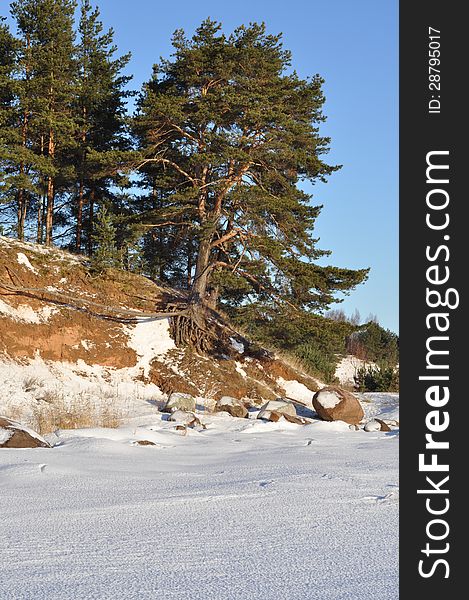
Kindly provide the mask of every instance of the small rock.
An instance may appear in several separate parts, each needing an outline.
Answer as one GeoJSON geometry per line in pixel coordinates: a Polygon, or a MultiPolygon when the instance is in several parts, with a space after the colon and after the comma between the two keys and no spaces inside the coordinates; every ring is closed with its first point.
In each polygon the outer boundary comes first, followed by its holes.
{"type": "Polygon", "coordinates": [[[368,432],[372,432],[381,431],[381,425],[377,420],[373,419],[365,423],[364,430],[368,432]]]}
{"type": "Polygon", "coordinates": [[[297,417],[296,409],[293,403],[287,400],[279,399],[269,401],[263,405],[257,417],[259,419],[269,420],[275,422],[279,420],[282,416],[288,415],[292,417],[297,417]]]}
{"type": "Polygon", "coordinates": [[[390,427],[399,427],[399,422],[398,420],[390,419],[384,419],[383,422],[390,427]]]}
{"type": "Polygon", "coordinates": [[[297,416],[293,416],[287,413],[283,413],[282,415],[284,419],[288,421],[289,422],[294,423],[300,425],[306,425],[311,423],[312,422],[308,419],[304,417],[297,416]]]}
{"type": "Polygon", "coordinates": [[[313,406],[320,418],[326,421],[332,421],[341,420],[353,425],[357,424],[364,418],[364,412],[358,400],[352,393],[337,386],[328,386],[316,392],[313,398],[313,406]]]}
{"type": "Polygon", "coordinates": [[[232,397],[227,396],[223,396],[220,400],[217,401],[215,408],[216,412],[223,411],[229,413],[232,417],[246,418],[248,415],[248,411],[242,401],[232,397]]]}
{"type": "Polygon", "coordinates": [[[349,429],[352,430],[356,431],[360,429],[358,425],[349,425],[349,429]]]}
{"type": "Polygon", "coordinates": [[[186,411],[177,410],[172,413],[168,419],[170,421],[178,423],[176,429],[181,426],[186,428],[188,427],[192,428],[197,427],[201,427],[205,429],[205,425],[203,425],[198,417],[194,414],[186,411]]]}
{"type": "Polygon", "coordinates": [[[173,412],[177,410],[188,411],[195,411],[196,405],[195,398],[189,394],[182,393],[178,392],[174,392],[170,394],[170,395],[162,411],[165,412],[173,412]]]}
{"type": "Polygon", "coordinates": [[[46,448],[50,448],[50,445],[44,438],[34,431],[17,422],[11,420],[5,417],[0,417],[0,448],[35,448],[39,447],[46,448]]]}
{"type": "Polygon", "coordinates": [[[144,446],[154,446],[158,445],[149,440],[137,440],[136,443],[137,445],[144,446]]]}
{"type": "Polygon", "coordinates": [[[387,423],[381,419],[375,418],[376,421],[380,424],[381,428],[380,430],[383,431],[387,432],[391,431],[391,429],[387,423]]]}

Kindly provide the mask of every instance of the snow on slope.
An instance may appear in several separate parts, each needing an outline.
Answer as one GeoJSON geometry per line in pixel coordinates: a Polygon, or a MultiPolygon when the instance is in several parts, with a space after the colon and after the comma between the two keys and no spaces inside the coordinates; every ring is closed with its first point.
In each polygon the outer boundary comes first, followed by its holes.
{"type": "Polygon", "coordinates": [[[139,358],[139,366],[143,368],[144,376],[148,377],[150,369],[150,363],[153,358],[164,355],[169,350],[176,348],[175,344],[169,333],[169,318],[147,320],[125,328],[129,336],[128,346],[134,350],[139,358]]]}
{"type": "Polygon", "coordinates": [[[0,597],[20,599],[45,598],[52,600],[98,599],[129,600],[144,598],[195,600],[230,599],[394,600],[398,599],[398,510],[397,433],[351,431],[344,424],[319,422],[303,427],[284,422],[275,423],[202,415],[209,428],[182,436],[157,414],[135,419],[126,427],[116,430],[63,431],[50,439],[59,445],[50,450],[0,450],[2,535],[0,597]],[[152,440],[157,446],[132,446],[135,439],[152,440]]]}
{"type": "MultiPolygon", "coordinates": [[[[35,427],[35,414],[44,405],[43,397],[49,402],[58,401],[65,406],[84,404],[98,410],[105,406],[111,408],[122,418],[147,412],[149,404],[155,405],[166,398],[155,384],[141,382],[141,375],[148,376],[151,360],[155,357],[161,356],[174,347],[174,343],[169,334],[168,319],[154,319],[123,327],[129,337],[128,346],[137,353],[137,361],[134,367],[120,368],[88,364],[80,359],[76,363],[44,360],[38,354],[33,360],[25,360],[21,363],[0,357],[0,388],[3,392],[0,398],[0,413],[26,422],[35,427]]],[[[41,312],[28,307],[31,312],[26,315],[34,322],[40,318],[41,312]]],[[[85,349],[93,344],[87,340],[82,340],[81,344],[85,349]]],[[[45,306],[41,311],[45,312],[49,307],[45,306]]],[[[0,299],[0,312],[3,307],[0,299]]]]}
{"type": "Polygon", "coordinates": [[[372,362],[367,362],[362,360],[358,358],[353,355],[347,355],[341,359],[336,368],[335,375],[341,384],[345,384],[354,385],[354,377],[358,369],[364,366],[373,366],[376,364],[372,362]]]}
{"type": "Polygon", "coordinates": [[[164,396],[156,385],[144,383],[137,378],[140,368],[139,362],[135,367],[118,369],[96,365],[87,365],[82,359],[76,363],[45,361],[37,355],[36,359],[19,363],[0,358],[0,388],[2,392],[0,399],[0,414],[13,417],[33,427],[36,426],[36,414],[50,404],[57,403],[62,407],[84,405],[88,409],[97,410],[107,407],[123,418],[131,415],[147,414],[149,406],[163,400],[164,396]]]}
{"type": "Polygon", "coordinates": [[[27,305],[20,305],[16,308],[0,299],[0,314],[5,315],[16,321],[39,324],[47,322],[52,314],[58,312],[58,309],[54,306],[45,306],[37,310],[33,310],[31,306],[27,305]]]}
{"type": "Polygon", "coordinates": [[[32,266],[30,262],[28,257],[23,253],[18,251],[17,256],[17,260],[18,264],[24,265],[25,267],[31,271],[36,274],[38,274],[38,273],[37,269],[32,266]]]}

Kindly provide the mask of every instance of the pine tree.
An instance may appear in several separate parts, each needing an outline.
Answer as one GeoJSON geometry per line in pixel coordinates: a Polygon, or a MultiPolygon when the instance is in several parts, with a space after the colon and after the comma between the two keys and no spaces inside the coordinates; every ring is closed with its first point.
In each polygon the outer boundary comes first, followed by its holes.
{"type": "MultiPolygon", "coordinates": [[[[57,193],[67,190],[74,175],[68,156],[75,143],[75,123],[72,110],[76,70],[73,23],[76,4],[74,0],[18,0],[11,5],[11,12],[16,21],[21,42],[19,61],[20,81],[18,85],[18,100],[21,114],[22,146],[24,150],[34,151],[37,156],[36,189],[43,191],[38,207],[38,241],[44,241],[49,246],[52,242],[55,202],[57,193]]],[[[25,170],[24,161],[19,157],[19,175],[24,175],[25,170]]],[[[18,205],[22,207],[23,188],[19,187],[18,205]]]]}
{"type": "Polygon", "coordinates": [[[317,75],[305,81],[290,71],[291,55],[282,47],[281,36],[267,35],[263,24],[242,25],[227,37],[221,31],[221,25],[209,19],[203,22],[191,40],[180,30],[173,36],[174,56],[154,67],[153,78],[144,86],[134,127],[143,154],[139,166],[148,178],[166,177],[166,202],[144,218],[156,228],[183,227],[193,242],[194,269],[189,292],[192,324],[183,323],[187,343],[199,339],[197,330],[205,327],[206,305],[216,306],[219,296],[236,305],[248,299],[266,305],[274,299],[281,306],[307,310],[318,310],[333,302],[336,291],[348,291],[366,279],[367,271],[318,266],[316,261],[329,253],[317,248],[312,229],[322,207],[312,205],[310,196],[299,188],[300,181],[323,181],[338,168],[324,163],[330,140],[319,135],[318,125],[324,121],[322,79],[317,75]]]}
{"type": "Polygon", "coordinates": [[[78,27],[79,41],[77,48],[78,75],[78,85],[76,105],[76,118],[79,125],[79,142],[75,159],[78,182],[76,197],[76,223],[75,250],[81,251],[83,244],[83,233],[87,238],[88,254],[92,253],[92,234],[95,206],[98,196],[102,202],[113,199],[108,186],[119,181],[119,166],[129,158],[125,153],[131,148],[126,132],[125,114],[126,108],[126,100],[132,93],[124,89],[131,77],[120,74],[130,59],[130,54],[114,58],[117,49],[113,42],[114,33],[111,29],[103,33],[103,24],[99,19],[100,13],[98,8],[93,8],[89,0],[83,0],[81,4],[81,14],[78,27]],[[88,212],[85,225],[85,204],[88,212]]]}
{"type": "Polygon", "coordinates": [[[29,38],[23,43],[12,35],[6,25],[2,24],[0,30],[0,100],[1,104],[0,123],[0,136],[1,140],[0,149],[1,176],[2,186],[0,190],[2,202],[7,204],[7,209],[11,218],[14,206],[16,211],[16,233],[19,240],[24,240],[26,217],[30,199],[35,190],[35,173],[39,162],[36,155],[29,142],[30,101],[26,98],[28,90],[31,71],[31,58],[29,38]]]}
{"type": "MultiPolygon", "coordinates": [[[[14,127],[16,118],[14,86],[14,74],[17,45],[17,41],[11,33],[8,26],[4,23],[5,18],[0,18],[0,204],[3,204],[2,212],[9,208],[9,204],[13,198],[12,191],[14,187],[15,172],[11,165],[10,147],[18,142],[18,136],[14,127]]],[[[18,237],[22,237],[18,230],[18,237]]]]}
{"type": "Polygon", "coordinates": [[[100,273],[106,269],[111,267],[118,266],[119,262],[118,257],[118,253],[116,245],[116,229],[111,215],[106,207],[102,206],[96,216],[95,228],[93,234],[93,240],[96,246],[91,261],[91,272],[100,273]]]}

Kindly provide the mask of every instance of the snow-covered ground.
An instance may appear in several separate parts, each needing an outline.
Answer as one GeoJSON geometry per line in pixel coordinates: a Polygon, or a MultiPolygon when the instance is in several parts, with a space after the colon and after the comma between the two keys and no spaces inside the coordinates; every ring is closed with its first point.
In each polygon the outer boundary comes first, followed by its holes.
{"type": "MultiPolygon", "coordinates": [[[[282,421],[272,423],[206,414],[198,415],[208,428],[183,435],[148,403],[148,415],[134,418],[118,429],[88,429],[56,432],[47,439],[56,445],[51,449],[0,449],[2,539],[0,546],[0,598],[61,600],[92,599],[228,599],[396,600],[398,596],[398,433],[352,431],[346,424],[318,422],[303,427],[282,421]],[[136,446],[136,439],[153,442],[156,446],[136,446]]],[[[370,416],[397,417],[397,395],[368,395],[363,407],[370,416]]]]}

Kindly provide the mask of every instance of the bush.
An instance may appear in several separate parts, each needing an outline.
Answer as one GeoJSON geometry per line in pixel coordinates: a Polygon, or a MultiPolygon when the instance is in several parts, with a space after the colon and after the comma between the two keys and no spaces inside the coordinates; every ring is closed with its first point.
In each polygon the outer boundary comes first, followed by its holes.
{"type": "Polygon", "coordinates": [[[339,321],[303,311],[297,311],[282,313],[277,310],[270,311],[257,305],[246,305],[227,311],[233,323],[244,330],[249,337],[257,342],[262,346],[276,349],[287,355],[300,359],[303,367],[312,375],[316,376],[328,383],[333,383],[337,363],[346,350],[345,341],[357,327],[346,321],[339,321]]]}
{"type": "Polygon", "coordinates": [[[322,350],[314,343],[306,343],[299,346],[294,349],[294,355],[301,359],[302,363],[307,370],[321,377],[323,377],[326,383],[333,383],[335,380],[335,373],[337,362],[337,357],[333,355],[328,354],[322,350]]]}
{"type": "Polygon", "coordinates": [[[363,366],[358,369],[354,378],[357,389],[362,392],[378,392],[399,391],[399,370],[388,366],[363,366]]]}
{"type": "Polygon", "coordinates": [[[357,331],[352,333],[347,340],[347,351],[352,354],[365,360],[382,364],[391,365],[397,365],[399,358],[399,339],[397,335],[389,330],[385,329],[375,322],[370,322],[357,331]]]}

